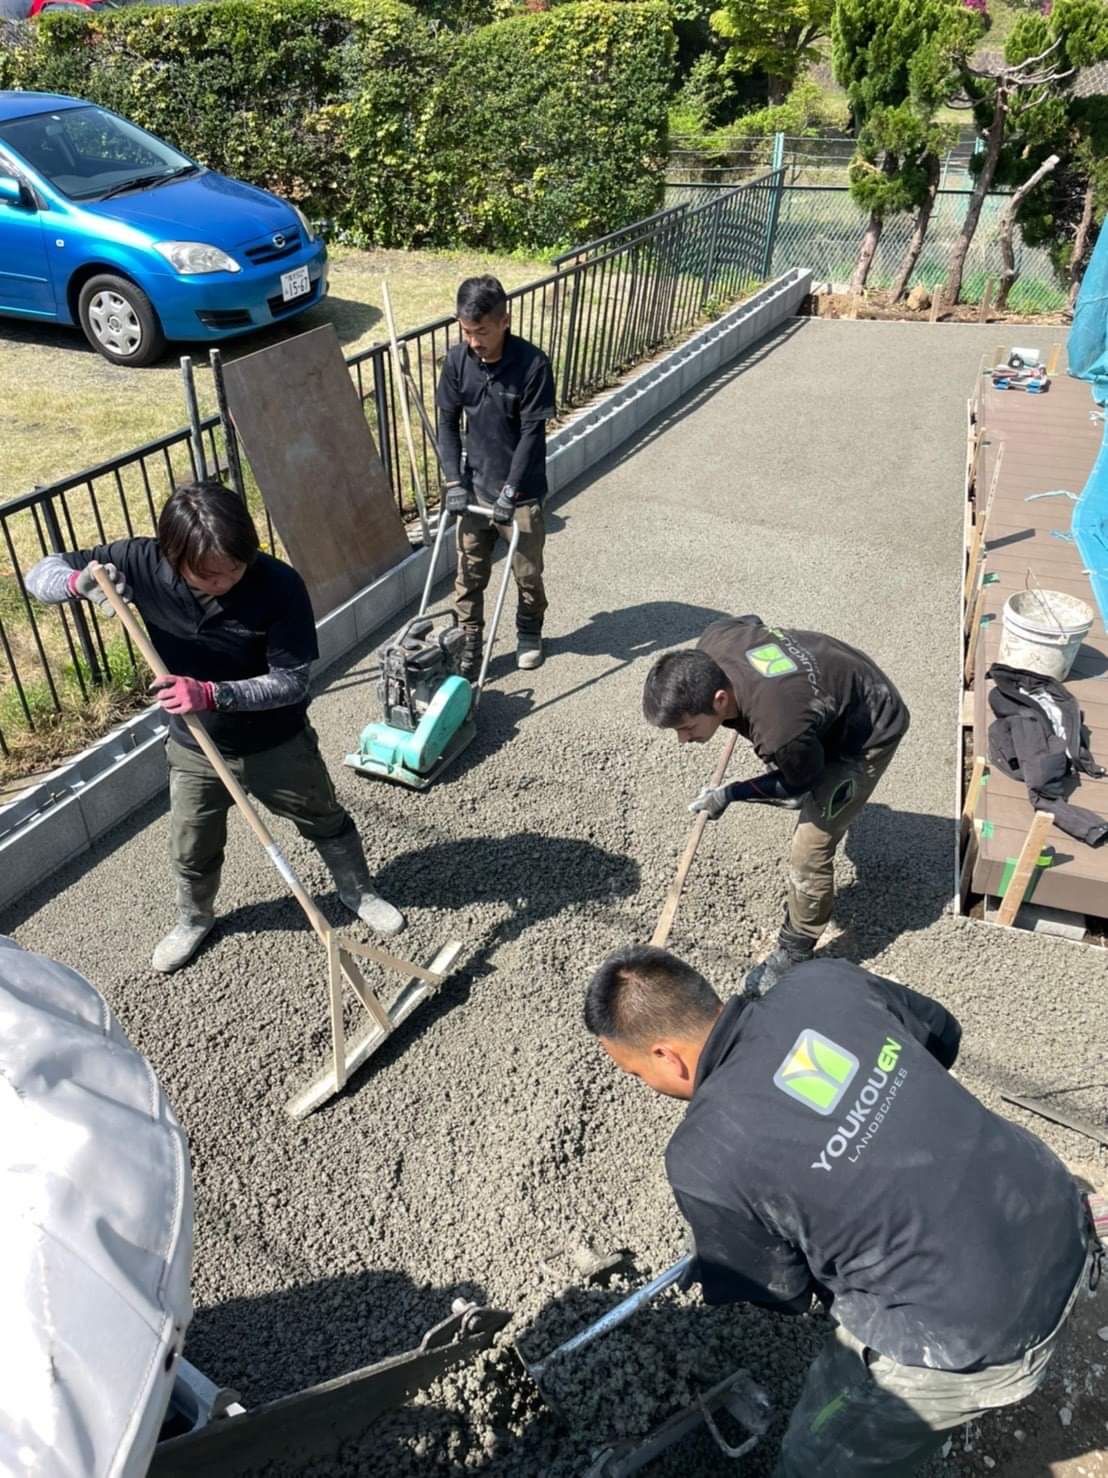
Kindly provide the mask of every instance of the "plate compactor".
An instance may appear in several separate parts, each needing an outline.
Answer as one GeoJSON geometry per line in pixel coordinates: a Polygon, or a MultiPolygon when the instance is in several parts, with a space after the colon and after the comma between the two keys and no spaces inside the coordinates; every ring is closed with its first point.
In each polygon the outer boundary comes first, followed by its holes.
{"type": "MultiPolygon", "coordinates": [[[[445,529],[455,521],[442,510],[418,613],[384,649],[378,688],[384,717],[362,729],[357,752],[346,756],[345,763],[360,773],[387,779],[417,789],[427,789],[475,737],[477,712],[502,611],[519,537],[518,525],[513,525],[477,682],[461,677],[458,666],[466,636],[454,610],[427,611],[445,529]]],[[[475,504],[467,511],[491,520],[492,510],[475,504]]]]}

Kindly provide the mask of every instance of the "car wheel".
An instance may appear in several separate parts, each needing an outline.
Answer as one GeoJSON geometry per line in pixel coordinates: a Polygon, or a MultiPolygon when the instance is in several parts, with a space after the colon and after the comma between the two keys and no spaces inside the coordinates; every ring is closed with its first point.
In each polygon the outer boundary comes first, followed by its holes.
{"type": "Polygon", "coordinates": [[[92,346],[113,364],[144,368],[156,361],[165,352],[166,340],[153,307],[145,293],[134,283],[122,277],[105,274],[90,279],[81,290],[78,306],[81,327],[92,346]]]}

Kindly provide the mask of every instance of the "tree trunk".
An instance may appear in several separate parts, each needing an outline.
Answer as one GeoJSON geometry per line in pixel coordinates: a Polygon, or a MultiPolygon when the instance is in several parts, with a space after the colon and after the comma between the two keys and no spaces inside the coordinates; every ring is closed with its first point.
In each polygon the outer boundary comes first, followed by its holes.
{"type": "Polygon", "coordinates": [[[1082,213],[1075,237],[1069,269],[1068,309],[1073,310],[1084,273],[1084,259],[1086,254],[1093,221],[1095,194],[1094,182],[1090,179],[1087,185],[1084,197],[1082,213]]]}
{"type": "Polygon", "coordinates": [[[976,230],[984,202],[994,178],[1003,141],[1009,102],[1007,86],[998,80],[996,92],[993,117],[986,138],[986,148],[984,162],[975,182],[961,231],[949,259],[947,280],[943,301],[947,307],[954,307],[959,300],[966,258],[976,230]]]}
{"type": "Polygon", "coordinates": [[[1018,276],[1015,260],[1013,244],[1014,226],[1019,209],[1026,196],[1059,164],[1059,156],[1052,153],[1012,195],[1001,215],[998,231],[1002,267],[995,307],[996,312],[1003,312],[1006,308],[1009,294],[1018,276]]]}
{"type": "Polygon", "coordinates": [[[892,303],[898,302],[904,297],[924,244],[934,207],[940,180],[940,161],[937,154],[929,153],[927,164],[927,192],[917,214],[913,235],[900,266],[892,288],[892,303]]]}
{"type": "Polygon", "coordinates": [[[872,210],[862,240],[860,249],[850,286],[851,293],[861,293],[865,286],[876,252],[882,232],[884,220],[883,215],[872,210]]]}
{"type": "Polygon", "coordinates": [[[771,106],[775,106],[784,102],[789,92],[789,82],[786,78],[769,75],[767,79],[768,83],[768,101],[771,106]]]}

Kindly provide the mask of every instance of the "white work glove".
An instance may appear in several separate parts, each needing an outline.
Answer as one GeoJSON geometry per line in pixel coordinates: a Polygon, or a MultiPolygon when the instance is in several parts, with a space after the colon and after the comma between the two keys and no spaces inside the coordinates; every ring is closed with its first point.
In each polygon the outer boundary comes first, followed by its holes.
{"type": "MultiPolygon", "coordinates": [[[[116,614],[96,580],[90,567],[86,567],[70,579],[70,589],[74,596],[92,602],[101,608],[101,614],[112,618],[116,614]]],[[[114,564],[108,563],[101,567],[116,591],[125,602],[131,602],[132,593],[124,577],[114,564]]]]}
{"type": "Polygon", "coordinates": [[[709,819],[716,820],[720,818],[731,803],[726,786],[718,787],[704,787],[694,801],[690,803],[688,808],[691,813],[706,813],[709,819]]]}

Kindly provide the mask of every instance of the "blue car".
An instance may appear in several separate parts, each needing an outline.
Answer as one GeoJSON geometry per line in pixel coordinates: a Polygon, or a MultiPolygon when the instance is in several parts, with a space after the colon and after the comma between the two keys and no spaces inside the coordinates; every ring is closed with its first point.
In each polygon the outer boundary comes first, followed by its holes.
{"type": "Polygon", "coordinates": [[[205,168],[153,135],[104,108],[73,98],[29,91],[0,91],[0,314],[80,326],[93,347],[114,364],[147,366],[163,355],[168,340],[217,342],[295,315],[318,302],[327,291],[326,248],[300,210],[268,192],[205,168]]]}

